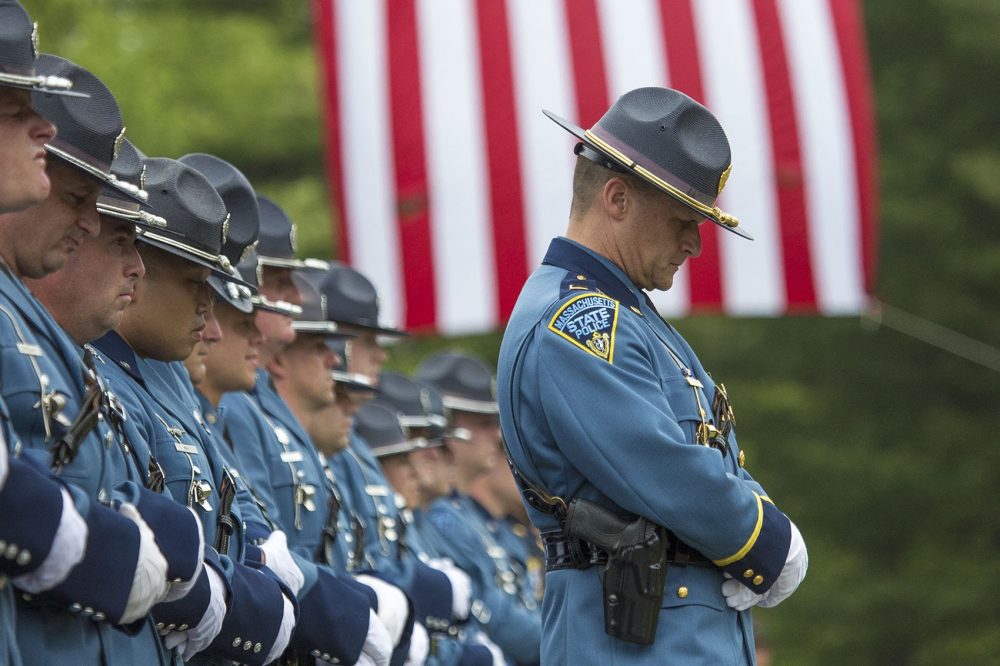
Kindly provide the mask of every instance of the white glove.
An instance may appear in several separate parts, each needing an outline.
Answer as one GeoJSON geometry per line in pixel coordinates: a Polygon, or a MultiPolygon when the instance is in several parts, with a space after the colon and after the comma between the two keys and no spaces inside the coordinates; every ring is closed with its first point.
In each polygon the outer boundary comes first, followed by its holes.
{"type": "Polygon", "coordinates": [[[393,643],[386,628],[376,614],[374,610],[370,610],[369,626],[360,657],[354,666],[388,666],[393,650],[393,643]]]}
{"type": "Polygon", "coordinates": [[[187,595],[197,582],[201,573],[203,565],[204,549],[204,538],[202,530],[202,523],[196,512],[189,507],[185,507],[190,512],[197,524],[197,533],[199,537],[198,552],[198,562],[195,573],[188,581],[170,582],[168,591],[163,600],[164,603],[172,602],[181,599],[187,595]]]}
{"type": "Polygon", "coordinates": [[[766,608],[771,608],[790,596],[797,588],[805,577],[808,567],[808,555],[805,543],[795,523],[790,523],[791,531],[791,540],[786,562],[779,575],[777,580],[770,589],[765,599],[761,600],[759,606],[766,608]]]}
{"type": "Polygon", "coordinates": [[[304,584],[304,576],[301,570],[296,564],[287,547],[287,539],[285,533],[279,530],[275,530],[270,534],[265,542],[259,546],[265,557],[265,566],[276,574],[290,589],[296,597],[304,584]]]}
{"type": "MultiPolygon", "coordinates": [[[[72,498],[66,489],[60,488],[62,500],[62,510],[58,527],[50,551],[40,567],[30,573],[14,578],[13,583],[23,591],[34,594],[50,589],[63,582],[72,570],[83,558],[89,530],[86,523],[74,506],[72,498]]],[[[0,448],[5,452],[7,448],[0,443],[0,448]]]]}
{"type": "Polygon", "coordinates": [[[451,584],[453,597],[453,615],[455,619],[460,621],[468,619],[472,600],[471,578],[451,561],[446,559],[429,560],[428,565],[447,575],[451,584]]]}
{"type": "Polygon", "coordinates": [[[388,632],[393,646],[398,645],[409,615],[409,603],[404,593],[397,587],[382,580],[369,575],[361,574],[356,579],[374,590],[378,601],[378,608],[377,615],[388,632]]]}
{"type": "Polygon", "coordinates": [[[198,624],[184,631],[170,631],[164,637],[163,641],[168,650],[176,648],[178,656],[190,660],[194,655],[203,650],[214,640],[221,630],[227,609],[226,604],[226,591],[224,583],[216,570],[211,567],[205,567],[204,570],[208,578],[210,589],[210,602],[198,624]]]}
{"type": "Polygon", "coordinates": [[[167,572],[167,562],[155,542],[155,535],[143,519],[134,505],[130,503],[122,503],[118,509],[119,513],[132,520],[138,527],[140,534],[140,546],[137,564],[125,610],[120,620],[121,624],[128,624],[144,617],[154,605],[160,601],[168,591],[167,572]]]}
{"type": "Polygon", "coordinates": [[[729,607],[741,611],[756,605],[766,608],[773,607],[792,594],[804,578],[808,565],[808,556],[804,542],[798,528],[791,522],[791,539],[786,562],[777,579],[770,589],[762,595],[755,593],[744,585],[725,574],[727,579],[722,586],[722,592],[729,607]]]}
{"type": "Polygon", "coordinates": [[[287,597],[282,593],[283,611],[281,624],[275,641],[264,662],[269,663],[281,656],[288,644],[295,625],[295,613],[293,605],[287,597]]]}
{"type": "Polygon", "coordinates": [[[409,650],[407,658],[404,663],[404,666],[421,666],[426,663],[427,658],[429,654],[430,644],[429,637],[425,628],[420,623],[415,623],[412,631],[409,650]]]}
{"type": "Polygon", "coordinates": [[[474,642],[484,646],[488,649],[492,656],[493,662],[493,666],[506,666],[507,663],[501,648],[491,641],[485,633],[480,632],[473,638],[474,642]]]}

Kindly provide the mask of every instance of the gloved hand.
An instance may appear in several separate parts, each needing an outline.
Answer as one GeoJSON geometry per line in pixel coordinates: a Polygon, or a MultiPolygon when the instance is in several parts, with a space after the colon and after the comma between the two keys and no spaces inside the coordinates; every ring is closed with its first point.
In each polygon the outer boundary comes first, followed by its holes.
{"type": "Polygon", "coordinates": [[[221,630],[227,609],[226,604],[226,590],[225,585],[215,568],[205,566],[203,570],[208,579],[211,592],[210,602],[198,624],[184,631],[170,631],[164,637],[163,641],[168,650],[177,648],[177,655],[189,661],[194,655],[203,650],[212,642],[221,630]]]}
{"type": "Polygon", "coordinates": [[[493,660],[493,666],[506,666],[506,660],[500,647],[490,640],[484,632],[479,632],[473,639],[474,642],[484,646],[489,650],[493,660]]]}
{"type": "Polygon", "coordinates": [[[369,626],[360,657],[354,666],[388,666],[393,650],[393,643],[386,628],[376,614],[374,610],[370,610],[369,626]]]}
{"type": "Polygon", "coordinates": [[[283,610],[282,621],[276,638],[264,662],[269,663],[279,658],[287,646],[294,628],[295,622],[295,610],[290,600],[282,594],[283,610]]]}
{"type": "Polygon", "coordinates": [[[421,666],[426,663],[427,658],[429,654],[430,643],[428,634],[424,626],[415,622],[410,640],[410,648],[403,666],[421,666]]]}
{"type": "Polygon", "coordinates": [[[163,600],[164,603],[176,601],[186,596],[194,586],[198,580],[203,567],[204,539],[201,520],[196,512],[189,507],[186,507],[197,524],[199,537],[198,552],[198,564],[194,574],[188,581],[168,582],[169,588],[163,600]]]}
{"type": "Polygon", "coordinates": [[[378,602],[378,608],[377,615],[388,632],[393,646],[398,645],[406,625],[409,614],[409,603],[404,593],[396,586],[369,575],[362,574],[355,577],[358,581],[372,588],[375,592],[378,602]]]}
{"type": "Polygon", "coordinates": [[[790,523],[791,531],[791,540],[785,564],[777,579],[770,589],[762,595],[754,592],[725,573],[727,579],[722,586],[722,592],[729,607],[741,611],[756,605],[766,608],[773,607],[792,594],[804,578],[808,567],[808,556],[804,542],[798,529],[794,523],[790,523]]]}
{"type": "Polygon", "coordinates": [[[765,599],[761,600],[759,606],[766,608],[771,608],[790,596],[797,588],[805,577],[808,567],[808,555],[805,543],[796,525],[791,522],[791,540],[786,562],[776,581],[770,589],[765,599]]]}
{"type": "Polygon", "coordinates": [[[452,586],[453,602],[453,615],[456,620],[462,621],[468,619],[472,600],[471,578],[450,560],[446,559],[432,559],[427,564],[447,575],[452,586]]]}
{"type": "Polygon", "coordinates": [[[121,619],[121,624],[129,624],[144,617],[149,611],[151,607],[163,599],[168,590],[167,573],[167,562],[155,542],[155,535],[142,518],[134,505],[130,503],[122,503],[118,509],[119,513],[133,521],[138,527],[140,534],[140,547],[138,559],[125,611],[121,619]]]}
{"type": "MultiPolygon", "coordinates": [[[[71,571],[83,558],[89,530],[86,523],[76,509],[71,496],[66,489],[60,488],[62,500],[62,511],[59,524],[48,555],[40,566],[30,573],[11,579],[15,586],[28,593],[36,594],[52,588],[64,581],[71,571]]],[[[6,447],[0,442],[0,448],[5,452],[1,455],[6,456],[6,447]]]]}
{"type": "Polygon", "coordinates": [[[295,563],[287,547],[287,538],[284,532],[275,529],[259,547],[265,556],[265,566],[276,574],[287,587],[297,596],[304,583],[304,576],[301,570],[295,563]]]}

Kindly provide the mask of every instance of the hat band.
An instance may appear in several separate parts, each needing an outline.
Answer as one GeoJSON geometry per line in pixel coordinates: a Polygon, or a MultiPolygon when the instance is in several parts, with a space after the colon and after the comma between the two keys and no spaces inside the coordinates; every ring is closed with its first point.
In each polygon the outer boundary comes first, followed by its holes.
{"type": "Polygon", "coordinates": [[[140,209],[138,203],[124,201],[107,197],[99,197],[97,204],[98,213],[137,223],[163,228],[167,226],[167,221],[163,218],[140,209]]]}
{"type": "Polygon", "coordinates": [[[73,86],[72,82],[68,79],[62,77],[41,75],[22,75],[6,72],[0,72],[0,81],[14,85],[39,89],[64,90],[71,90],[73,86]]]}
{"type": "Polygon", "coordinates": [[[353,373],[337,370],[332,370],[331,374],[334,380],[341,383],[350,384],[356,387],[374,391],[376,389],[371,380],[365,375],[358,373],[353,373]]]}
{"type": "Polygon", "coordinates": [[[328,321],[306,321],[300,320],[293,322],[292,327],[296,332],[331,334],[338,333],[338,327],[334,322],[328,321]]]}
{"type": "Polygon", "coordinates": [[[168,237],[150,231],[146,229],[137,229],[137,235],[174,247],[201,259],[222,267],[227,274],[229,265],[228,259],[219,255],[214,255],[189,245],[168,237]]]}
{"type": "Polygon", "coordinates": [[[483,401],[464,398],[456,396],[443,396],[442,400],[445,407],[453,410],[477,413],[490,414],[494,414],[498,413],[498,403],[494,401],[483,401]]]}
{"type": "MultiPolygon", "coordinates": [[[[684,184],[681,179],[662,168],[656,167],[659,173],[655,173],[649,169],[641,165],[634,159],[595,134],[593,130],[585,130],[585,137],[623,163],[630,169],[704,215],[726,226],[734,228],[738,226],[739,222],[737,218],[724,212],[714,205],[715,199],[694,190],[705,199],[703,200],[695,197],[679,188],[675,183],[684,184]]],[[[637,156],[651,163],[655,162],[638,152],[637,156]]],[[[608,139],[617,141],[612,136],[608,135],[608,139]]]]}
{"type": "Polygon", "coordinates": [[[126,181],[118,179],[116,175],[110,172],[110,165],[85,154],[69,144],[56,138],[52,142],[45,144],[45,149],[80,169],[124,192],[133,196],[145,203],[148,199],[148,192],[126,181]]]}
{"type": "Polygon", "coordinates": [[[272,301],[261,294],[257,294],[250,299],[255,308],[263,309],[292,317],[294,317],[302,314],[302,307],[285,301],[272,301]]]}
{"type": "Polygon", "coordinates": [[[372,452],[375,457],[379,458],[411,452],[420,449],[427,448],[428,442],[426,438],[415,438],[410,440],[388,445],[377,447],[372,447],[372,452]]]}

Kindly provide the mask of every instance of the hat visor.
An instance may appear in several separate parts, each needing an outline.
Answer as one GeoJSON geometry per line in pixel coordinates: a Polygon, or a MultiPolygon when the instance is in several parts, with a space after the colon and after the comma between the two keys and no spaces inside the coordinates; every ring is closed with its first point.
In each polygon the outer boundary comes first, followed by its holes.
{"type": "Polygon", "coordinates": [[[494,401],[484,401],[453,396],[443,396],[442,400],[445,407],[454,411],[458,411],[485,414],[499,414],[498,402],[494,401]]]}
{"type": "Polygon", "coordinates": [[[163,236],[144,228],[137,228],[137,240],[187,260],[191,262],[208,268],[212,271],[211,275],[226,281],[232,282],[237,285],[252,289],[252,285],[224,270],[217,260],[210,255],[176,240],[163,236]]]}
{"type": "Polygon", "coordinates": [[[254,309],[252,295],[249,288],[235,283],[229,280],[223,280],[213,274],[207,279],[210,285],[221,300],[244,313],[251,313],[254,309]]]}
{"type": "Polygon", "coordinates": [[[304,320],[297,320],[292,323],[292,328],[299,334],[317,334],[322,335],[328,338],[343,339],[356,337],[356,334],[345,332],[339,329],[335,323],[330,321],[304,320]]]}
{"type": "Polygon", "coordinates": [[[335,370],[331,372],[333,378],[336,383],[352,391],[376,393],[380,390],[365,376],[357,373],[351,373],[339,370],[335,370]]]}
{"type": "Polygon", "coordinates": [[[372,332],[376,334],[392,338],[398,338],[411,337],[411,333],[396,328],[385,326],[363,324],[355,322],[338,320],[337,323],[340,325],[358,330],[364,332],[372,332]]]}
{"type": "Polygon", "coordinates": [[[58,157],[67,163],[83,171],[101,182],[134,200],[143,203],[147,203],[148,197],[146,192],[132,184],[119,179],[100,165],[84,157],[73,155],[65,144],[61,145],[55,145],[51,142],[44,145],[47,152],[58,157]]]}
{"type": "Polygon", "coordinates": [[[68,79],[61,77],[38,75],[31,75],[25,76],[9,73],[0,73],[0,86],[17,88],[35,92],[82,98],[90,98],[89,93],[72,91],[72,82],[68,79]]]}
{"type": "Polygon", "coordinates": [[[302,307],[285,301],[272,301],[262,294],[258,294],[252,297],[252,302],[255,310],[275,313],[294,318],[299,317],[302,313],[302,307]]]}
{"type": "Polygon", "coordinates": [[[700,215],[724,229],[749,240],[754,240],[752,236],[742,228],[724,223],[716,214],[699,207],[698,202],[692,200],[683,193],[664,186],[664,184],[652,179],[644,173],[636,170],[636,163],[623,160],[591,139],[583,129],[547,110],[542,111],[549,118],[569,132],[588,147],[622,168],[656,187],[700,215]]]}
{"type": "Polygon", "coordinates": [[[307,268],[306,261],[295,258],[270,257],[261,255],[258,255],[258,261],[259,265],[277,268],[294,269],[307,268]]]}
{"type": "Polygon", "coordinates": [[[378,459],[397,455],[406,454],[419,449],[427,448],[427,442],[422,437],[409,440],[380,446],[370,446],[373,456],[378,459]]]}

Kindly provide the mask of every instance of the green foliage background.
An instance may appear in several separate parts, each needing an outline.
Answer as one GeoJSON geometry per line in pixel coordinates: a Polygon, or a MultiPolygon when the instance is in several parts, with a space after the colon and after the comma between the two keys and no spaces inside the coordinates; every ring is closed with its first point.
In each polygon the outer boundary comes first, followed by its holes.
{"type": "MultiPolygon", "coordinates": [[[[777,664],[915,664],[994,663],[1000,654],[1000,445],[1000,375],[875,325],[844,318],[730,319],[704,316],[676,322],[714,374],[730,387],[750,468],[803,530],[811,552],[809,577],[792,601],[756,617],[777,664]]],[[[23,0],[41,27],[42,49],[73,59],[101,76],[120,100],[131,139],[148,154],[175,156],[197,151],[211,152],[239,165],[259,190],[279,201],[299,224],[301,253],[319,257],[337,256],[324,173],[317,72],[308,3],[299,0],[23,0]]],[[[878,295],[884,300],[994,345],[1000,344],[1000,178],[1000,107],[995,86],[1000,76],[1000,3],[980,0],[868,0],[864,3],[877,103],[882,204],[878,295]]],[[[394,348],[392,364],[409,371],[431,350],[458,345],[495,362],[499,334],[447,340],[424,338],[394,348]]]]}

